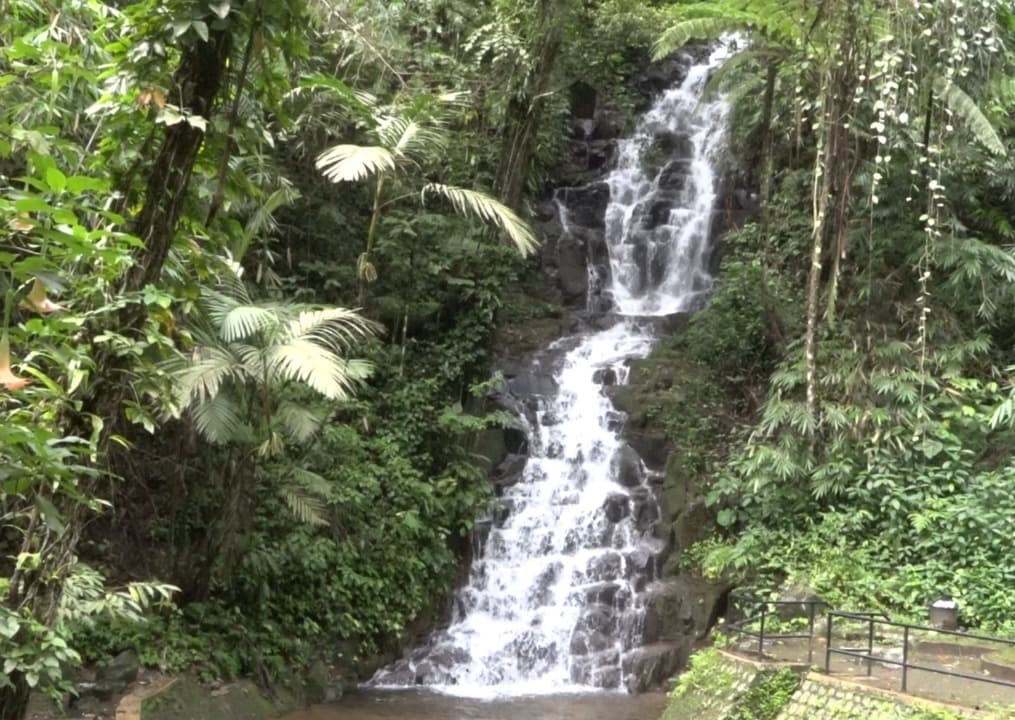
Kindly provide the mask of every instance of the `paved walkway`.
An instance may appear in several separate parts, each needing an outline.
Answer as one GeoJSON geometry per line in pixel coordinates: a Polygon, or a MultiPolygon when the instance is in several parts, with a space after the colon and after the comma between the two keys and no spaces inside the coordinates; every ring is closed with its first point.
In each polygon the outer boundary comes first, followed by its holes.
{"type": "MultiPolygon", "coordinates": [[[[995,707],[1015,706],[1015,687],[1007,687],[925,671],[909,669],[907,673],[907,693],[928,699],[980,709],[995,707]]],[[[930,667],[988,678],[992,676],[981,668],[981,657],[985,647],[942,644],[927,645],[927,649],[921,649],[918,644],[910,651],[909,662],[930,667]]],[[[869,676],[867,661],[833,654],[830,667],[832,676],[892,691],[901,691],[902,668],[879,662],[871,663],[869,676]]],[[[806,664],[808,658],[808,641],[799,639],[783,640],[765,641],[764,656],[779,660],[806,664]]],[[[875,644],[874,655],[901,662],[901,642],[883,638],[875,644]]],[[[825,665],[825,638],[815,638],[812,647],[812,666],[823,670],[825,665]]],[[[728,649],[757,657],[757,640],[753,639],[732,645],[728,649]]],[[[866,648],[866,640],[854,642],[854,646],[866,648]]],[[[835,645],[842,648],[842,642],[835,645]]]]}

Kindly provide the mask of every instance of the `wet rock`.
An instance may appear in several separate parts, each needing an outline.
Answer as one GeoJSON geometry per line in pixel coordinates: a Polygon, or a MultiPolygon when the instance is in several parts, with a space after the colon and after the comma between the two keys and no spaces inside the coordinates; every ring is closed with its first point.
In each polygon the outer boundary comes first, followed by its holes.
{"type": "Polygon", "coordinates": [[[514,485],[520,480],[525,467],[528,461],[528,455],[522,455],[510,454],[491,472],[490,477],[491,481],[496,485],[503,487],[508,487],[514,485]]]}
{"type": "Polygon", "coordinates": [[[493,511],[492,516],[492,522],[495,528],[503,528],[515,508],[515,504],[514,500],[507,498],[501,498],[498,502],[493,511]]]}
{"type": "Polygon", "coordinates": [[[651,584],[642,597],[645,607],[644,631],[643,638],[645,643],[670,642],[685,643],[689,650],[694,641],[706,633],[718,600],[728,589],[728,585],[721,585],[688,576],[680,576],[675,579],[651,584]]]}
{"type": "Polygon", "coordinates": [[[558,414],[553,411],[546,411],[539,420],[543,426],[554,426],[560,424],[561,420],[558,414]]]}
{"type": "Polygon", "coordinates": [[[643,477],[641,467],[641,459],[635,449],[630,444],[624,443],[617,452],[612,462],[611,472],[615,481],[624,487],[634,487],[641,484],[643,477]]]}
{"type": "Polygon", "coordinates": [[[610,551],[590,559],[586,568],[586,574],[590,581],[594,582],[611,581],[620,579],[623,574],[623,559],[620,553],[610,551]]]}
{"type": "Polygon", "coordinates": [[[617,617],[610,605],[596,604],[585,607],[577,623],[576,628],[586,633],[600,633],[613,636],[617,629],[617,617]]]}
{"type": "Polygon", "coordinates": [[[570,98],[570,111],[573,118],[590,119],[594,118],[597,106],[597,92],[595,88],[585,82],[577,81],[571,85],[569,94],[570,98]]]}
{"type": "Polygon", "coordinates": [[[639,548],[625,554],[625,577],[629,580],[639,577],[654,579],[658,572],[657,566],[658,562],[656,555],[642,548],[639,548]]]}
{"type": "Polygon", "coordinates": [[[617,374],[615,369],[611,368],[604,368],[594,371],[592,378],[593,382],[605,386],[614,386],[617,382],[617,374]]]}
{"type": "Polygon", "coordinates": [[[611,493],[606,499],[603,506],[605,516],[611,522],[615,523],[619,522],[630,513],[629,501],[628,496],[622,493],[611,493]]]}
{"type": "Polygon", "coordinates": [[[546,457],[552,459],[558,459],[562,457],[564,452],[563,446],[561,442],[554,440],[549,442],[546,449],[546,457]]]}
{"type": "Polygon", "coordinates": [[[529,607],[541,607],[547,605],[553,597],[553,585],[557,582],[563,565],[557,561],[549,565],[540,572],[534,580],[532,584],[528,599],[529,607]]]}
{"type": "Polygon", "coordinates": [[[567,221],[569,225],[591,228],[605,228],[605,211],[610,199],[610,188],[606,182],[598,182],[581,187],[563,188],[558,191],[558,198],[567,210],[567,221]]]}
{"type": "Polygon", "coordinates": [[[95,683],[91,694],[101,699],[107,699],[113,695],[122,693],[132,683],[136,680],[140,671],[140,659],[133,650],[126,650],[113,657],[107,664],[96,671],[95,683]]]}
{"type": "MultiPolygon", "coordinates": [[[[689,155],[682,155],[680,159],[672,160],[664,165],[657,178],[657,182],[658,188],[671,196],[674,196],[685,188],[686,184],[691,172],[690,161],[686,159],[689,155]]],[[[687,140],[688,144],[691,142],[687,140]]]]}
{"type": "Polygon", "coordinates": [[[615,607],[618,594],[621,589],[621,585],[616,582],[603,582],[586,587],[581,592],[587,604],[600,604],[615,607]]]}
{"type": "Polygon", "coordinates": [[[637,529],[641,532],[646,532],[654,526],[660,517],[658,505],[653,497],[649,497],[632,500],[632,505],[631,514],[637,529]]]}
{"type": "Polygon", "coordinates": [[[565,304],[572,304],[584,301],[588,293],[588,286],[587,251],[585,244],[578,238],[571,234],[565,234],[560,239],[557,246],[557,260],[559,284],[565,304]]]}
{"type": "Polygon", "coordinates": [[[605,420],[605,425],[607,429],[613,432],[618,432],[623,428],[624,422],[624,415],[618,412],[612,411],[607,413],[605,420]]]}
{"type": "Polygon", "coordinates": [[[623,668],[627,690],[632,693],[641,693],[653,688],[663,686],[669,678],[685,666],[690,653],[690,647],[682,643],[658,643],[638,648],[625,655],[623,662],[623,668]]]}
{"type": "Polygon", "coordinates": [[[610,690],[618,688],[621,683],[621,669],[615,667],[600,670],[593,672],[593,685],[597,687],[610,690]]]}

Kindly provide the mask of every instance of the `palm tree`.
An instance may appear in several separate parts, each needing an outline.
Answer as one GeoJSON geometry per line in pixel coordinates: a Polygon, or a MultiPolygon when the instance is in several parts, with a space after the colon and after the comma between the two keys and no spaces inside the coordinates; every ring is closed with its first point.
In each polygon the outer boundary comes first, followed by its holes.
{"type": "MultiPolygon", "coordinates": [[[[416,191],[387,200],[384,194],[394,176],[407,173],[409,169],[438,154],[444,146],[445,139],[441,131],[441,109],[461,101],[462,94],[454,93],[438,98],[437,111],[428,117],[418,111],[407,111],[400,114],[387,114],[366,103],[373,126],[371,133],[375,145],[339,144],[321,153],[315,164],[326,178],[335,183],[357,182],[373,178],[374,184],[372,209],[364,250],[357,260],[357,272],[360,282],[360,303],[364,304],[367,285],[377,279],[377,271],[372,261],[372,255],[382,211],[393,203],[416,196],[416,191]]],[[[425,183],[419,189],[420,200],[425,203],[428,197],[436,196],[448,202],[457,213],[480,220],[503,231],[524,257],[534,251],[538,243],[528,226],[514,211],[496,199],[482,192],[438,183],[425,183]]]]}
{"type": "MultiPolygon", "coordinates": [[[[350,309],[320,307],[282,301],[254,301],[238,273],[233,275],[220,288],[203,290],[200,306],[203,315],[193,333],[196,343],[188,358],[176,360],[172,372],[175,385],[176,414],[189,416],[199,434],[211,443],[239,451],[241,458],[253,462],[257,473],[271,470],[271,476],[284,478],[278,487],[286,503],[301,519],[314,523],[323,522],[315,496],[324,481],[288,461],[283,455],[288,444],[303,445],[312,439],[326,418],[326,414],[294,399],[291,390],[304,388],[335,402],[352,397],[358,384],[371,374],[371,366],[367,361],[344,357],[354,344],[373,333],[377,326],[350,309]]],[[[245,484],[222,479],[238,493],[245,484]]]]}

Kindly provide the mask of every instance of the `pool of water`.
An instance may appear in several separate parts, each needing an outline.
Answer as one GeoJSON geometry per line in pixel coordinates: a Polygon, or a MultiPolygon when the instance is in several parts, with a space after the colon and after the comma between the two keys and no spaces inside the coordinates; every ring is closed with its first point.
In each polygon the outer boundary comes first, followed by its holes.
{"type": "Polygon", "coordinates": [[[485,700],[470,699],[412,690],[400,691],[366,692],[349,695],[335,705],[317,706],[286,716],[283,720],[659,720],[666,703],[666,696],[663,692],[632,695],[614,693],[593,693],[574,695],[553,695],[485,700]]]}

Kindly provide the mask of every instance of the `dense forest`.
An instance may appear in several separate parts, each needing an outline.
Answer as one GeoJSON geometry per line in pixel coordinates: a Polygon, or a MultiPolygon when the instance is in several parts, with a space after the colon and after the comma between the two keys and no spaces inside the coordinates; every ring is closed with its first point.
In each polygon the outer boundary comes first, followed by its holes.
{"type": "Polygon", "coordinates": [[[837,605],[917,615],[940,594],[958,599],[967,625],[1015,632],[1015,379],[1015,13],[1007,0],[726,0],[690,3],[643,0],[63,0],[0,0],[0,386],[0,720],[21,719],[29,692],[65,693],[77,667],[131,647],[147,666],[209,678],[251,676],[268,685],[323,657],[355,664],[394,649],[408,626],[428,623],[460,572],[474,522],[493,496],[475,439],[512,419],[492,403],[495,352],[514,329],[563,315],[562,300],[543,272],[535,209],[566,175],[575,86],[590,88],[629,125],[639,104],[630,79],[652,61],[733,32],[742,48],[709,81],[733,106],[723,174],[759,194],[760,210],[721,240],[721,266],[710,303],[648,360],[671,370],[667,383],[635,371],[640,417],[676,448],[666,472],[688,477],[708,508],[714,531],[680,556],[680,569],[767,591],[806,586],[837,605]]]}

